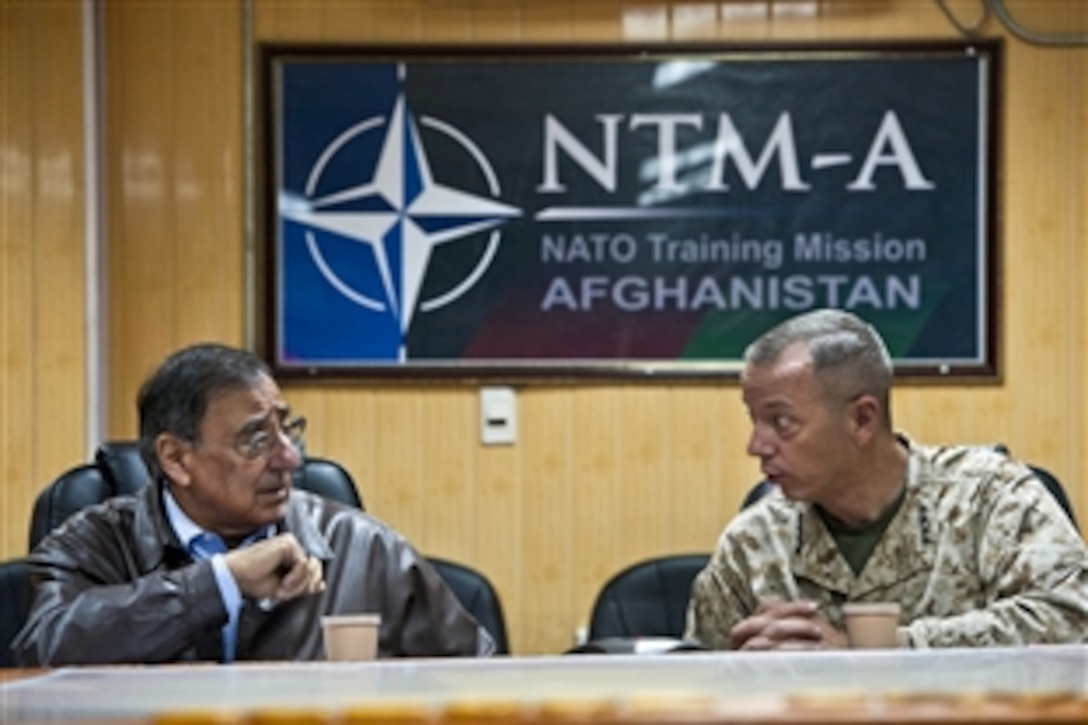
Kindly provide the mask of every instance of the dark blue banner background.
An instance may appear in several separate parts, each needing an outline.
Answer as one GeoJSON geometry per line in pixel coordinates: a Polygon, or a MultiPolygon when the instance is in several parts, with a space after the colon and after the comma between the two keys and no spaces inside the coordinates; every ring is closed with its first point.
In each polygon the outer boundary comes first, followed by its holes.
{"type": "Polygon", "coordinates": [[[339,57],[279,56],[273,65],[275,197],[274,363],[282,369],[433,369],[441,366],[578,369],[634,363],[663,369],[734,369],[747,343],[773,323],[802,310],[826,305],[851,309],[880,327],[900,368],[991,369],[990,273],[992,260],[989,64],[987,55],[931,51],[872,54],[806,53],[671,56],[339,57]]]}

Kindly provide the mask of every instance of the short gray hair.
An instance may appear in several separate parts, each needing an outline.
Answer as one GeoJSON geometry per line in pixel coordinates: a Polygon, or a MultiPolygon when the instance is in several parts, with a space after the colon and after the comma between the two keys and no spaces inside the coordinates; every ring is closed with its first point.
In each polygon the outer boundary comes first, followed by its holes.
{"type": "Polygon", "coordinates": [[[873,395],[881,403],[883,419],[891,427],[890,395],[893,373],[891,357],[881,336],[873,327],[852,313],[834,309],[819,309],[790,318],[763,334],[746,349],[744,359],[748,365],[759,366],[775,362],[786,348],[797,343],[804,343],[808,348],[816,377],[823,385],[825,397],[830,404],[844,405],[860,395],[873,395]]]}

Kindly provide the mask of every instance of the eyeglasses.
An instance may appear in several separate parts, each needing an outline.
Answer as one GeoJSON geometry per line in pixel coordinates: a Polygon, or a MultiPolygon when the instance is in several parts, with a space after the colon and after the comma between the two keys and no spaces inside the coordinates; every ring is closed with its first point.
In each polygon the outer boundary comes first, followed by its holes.
{"type": "Polygon", "coordinates": [[[243,457],[249,460],[254,460],[268,456],[280,441],[280,435],[286,436],[290,444],[301,453],[304,448],[304,435],[307,422],[305,416],[298,416],[275,425],[270,418],[264,421],[259,428],[249,431],[242,431],[236,440],[235,449],[243,457]]]}

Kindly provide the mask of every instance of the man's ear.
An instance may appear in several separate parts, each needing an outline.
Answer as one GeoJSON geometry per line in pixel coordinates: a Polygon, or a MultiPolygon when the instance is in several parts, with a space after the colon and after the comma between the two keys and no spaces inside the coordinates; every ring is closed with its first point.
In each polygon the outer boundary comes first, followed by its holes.
{"type": "Polygon", "coordinates": [[[876,435],[880,427],[880,403],[875,396],[866,394],[859,397],[850,404],[849,418],[852,431],[859,443],[866,444],[876,435]]]}
{"type": "Polygon", "coordinates": [[[190,477],[187,467],[186,458],[191,449],[187,442],[170,433],[160,433],[155,440],[155,450],[159,465],[166,477],[175,484],[183,487],[189,485],[190,477]]]}

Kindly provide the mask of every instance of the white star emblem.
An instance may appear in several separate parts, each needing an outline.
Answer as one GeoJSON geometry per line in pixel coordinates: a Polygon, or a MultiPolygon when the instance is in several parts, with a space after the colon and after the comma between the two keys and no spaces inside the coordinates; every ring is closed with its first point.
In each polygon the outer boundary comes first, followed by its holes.
{"type": "MultiPolygon", "coordinates": [[[[326,164],[346,142],[380,124],[380,119],[369,119],[345,131],[326,149],[311,171],[304,200],[280,197],[280,213],[284,218],[370,246],[384,289],[384,301],[352,289],[326,263],[311,232],[306,234],[311,256],[327,280],[346,297],[363,306],[376,311],[390,311],[399,321],[402,338],[409,329],[434,246],[493,228],[522,214],[519,209],[488,198],[445,186],[434,180],[413,117],[406,111],[404,97],[398,97],[371,181],[314,198],[313,194],[326,164]],[[371,201],[366,211],[329,211],[345,202],[371,201]]],[[[485,271],[497,249],[498,237],[496,231],[487,250],[465,282],[439,299],[420,303],[420,309],[433,309],[456,299],[485,271]]],[[[487,161],[471,141],[454,129],[433,119],[423,119],[427,125],[453,136],[481,164],[496,196],[499,188],[487,161]]]]}

